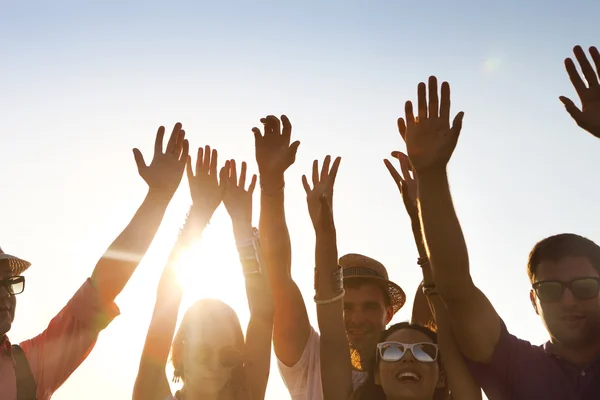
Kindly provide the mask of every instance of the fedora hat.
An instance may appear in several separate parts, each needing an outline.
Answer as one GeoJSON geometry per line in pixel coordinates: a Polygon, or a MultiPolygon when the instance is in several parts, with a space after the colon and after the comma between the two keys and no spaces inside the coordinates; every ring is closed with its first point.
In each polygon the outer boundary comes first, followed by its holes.
{"type": "Polygon", "coordinates": [[[383,289],[387,290],[394,315],[405,304],[406,296],[402,288],[395,283],[389,280],[388,272],[384,265],[378,261],[363,255],[351,253],[343,256],[339,259],[339,264],[342,268],[344,280],[353,279],[370,279],[383,284],[383,289]]]}
{"type": "Polygon", "coordinates": [[[30,267],[31,263],[14,256],[7,254],[0,248],[0,261],[7,260],[8,265],[12,272],[12,276],[18,276],[22,274],[26,270],[30,267]]]}

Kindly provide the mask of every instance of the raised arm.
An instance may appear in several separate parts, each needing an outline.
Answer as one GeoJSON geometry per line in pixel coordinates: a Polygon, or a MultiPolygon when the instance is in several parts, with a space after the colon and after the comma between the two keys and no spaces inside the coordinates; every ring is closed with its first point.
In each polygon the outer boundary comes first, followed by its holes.
{"type": "Polygon", "coordinates": [[[223,202],[232,220],[234,234],[242,265],[246,286],[246,291],[250,312],[250,320],[247,329],[244,356],[244,369],[252,400],[264,400],[269,375],[273,326],[273,300],[268,279],[268,264],[264,263],[260,246],[260,241],[252,226],[252,197],[256,182],[256,174],[252,178],[247,190],[245,191],[247,163],[242,163],[239,181],[237,175],[236,164],[234,160],[229,160],[221,172],[221,182],[226,184],[223,202]]]}
{"type": "Polygon", "coordinates": [[[170,255],[160,280],[157,294],[157,298],[155,306],[143,351],[133,393],[133,400],[163,400],[171,393],[165,370],[175,330],[178,312],[183,293],[181,287],[176,280],[175,268],[181,255],[201,234],[221,200],[223,191],[217,180],[217,152],[208,147],[199,149],[196,176],[194,176],[189,158],[187,162],[188,179],[193,200],[193,204],[185,224],[170,255]]]}
{"type": "Polygon", "coordinates": [[[320,342],[320,364],[323,398],[329,400],[345,400],[351,397],[353,389],[351,356],[345,329],[343,300],[344,290],[341,269],[338,264],[338,257],[336,235],[332,207],[333,191],[335,180],[341,159],[337,157],[330,168],[331,157],[327,156],[324,161],[320,175],[318,169],[318,161],[314,160],[312,174],[312,190],[305,175],[302,179],[307,196],[309,212],[316,233],[315,262],[315,301],[317,305],[317,316],[321,335],[320,342]]]}
{"type": "Polygon", "coordinates": [[[289,367],[293,366],[300,360],[309,337],[311,328],[303,298],[291,275],[291,247],[284,209],[284,174],[288,167],[294,163],[299,141],[290,144],[292,125],[285,115],[279,119],[272,115],[260,120],[264,126],[264,134],[257,128],[252,128],[255,136],[256,158],[259,168],[261,191],[261,202],[259,228],[264,259],[269,268],[269,276],[275,307],[273,342],[276,355],[283,364],[289,367]]]}
{"type": "Polygon", "coordinates": [[[164,153],[162,148],[165,128],[161,126],[158,130],[155,142],[154,155],[151,164],[147,166],[139,149],[133,150],[139,173],[149,186],[148,192],[145,199],[129,224],[110,246],[103,256],[98,262],[92,274],[91,279],[101,298],[106,303],[112,302],[125,286],[149,247],[158,229],[168,205],[180,183],[188,154],[189,146],[180,123],[176,123],[164,153]]]}
{"type": "Polygon", "coordinates": [[[584,51],[579,45],[574,48],[575,56],[579,63],[587,85],[581,77],[572,59],[570,58],[565,59],[565,66],[570,79],[580,99],[582,106],[581,110],[576,106],[572,100],[564,96],[558,97],[565,106],[567,111],[579,126],[600,139],[600,53],[596,47],[590,47],[589,51],[596,68],[596,72],[588,60],[584,51]]]}
{"type": "MultiPolygon", "coordinates": [[[[436,291],[432,273],[425,249],[420,225],[417,200],[418,191],[417,182],[411,175],[412,167],[407,156],[400,152],[393,152],[392,156],[399,159],[402,175],[397,171],[390,161],[385,160],[386,165],[401,193],[406,210],[410,218],[413,230],[413,234],[419,255],[419,263],[422,269],[423,277],[423,283],[418,288],[413,307],[412,322],[437,329],[439,347],[443,358],[448,386],[454,399],[469,400],[482,400],[481,389],[475,382],[464,360],[456,342],[446,306],[436,291]]],[[[406,128],[403,124],[399,125],[402,136],[405,136],[406,128]]]]}
{"type": "Polygon", "coordinates": [[[415,120],[411,101],[406,102],[406,122],[400,118],[398,126],[406,126],[403,136],[406,142],[409,157],[418,181],[418,194],[423,232],[436,287],[447,307],[457,342],[463,354],[473,361],[485,363],[490,362],[501,333],[501,320],[489,301],[475,286],[470,275],[468,253],[464,237],[453,205],[447,176],[446,167],[456,145],[462,124],[463,112],[458,113],[450,127],[450,89],[448,83],[444,82],[441,89],[441,103],[438,99],[437,81],[435,77],[429,77],[429,105],[427,100],[425,83],[420,83],[418,87],[418,120],[415,120]]]}

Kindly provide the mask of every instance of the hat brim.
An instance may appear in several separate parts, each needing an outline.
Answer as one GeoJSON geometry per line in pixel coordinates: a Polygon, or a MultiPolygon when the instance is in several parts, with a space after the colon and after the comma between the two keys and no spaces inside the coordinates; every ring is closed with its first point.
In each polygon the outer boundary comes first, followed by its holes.
{"type": "Polygon", "coordinates": [[[373,276],[369,276],[356,275],[344,277],[344,280],[358,279],[365,280],[370,280],[383,285],[388,292],[390,300],[390,304],[393,310],[393,314],[396,314],[404,305],[406,301],[406,297],[405,293],[401,287],[395,283],[387,279],[381,277],[373,276]]]}
{"type": "Polygon", "coordinates": [[[18,276],[20,275],[31,266],[31,263],[29,262],[9,254],[0,254],[0,260],[7,260],[9,268],[11,269],[12,276],[18,276]]]}

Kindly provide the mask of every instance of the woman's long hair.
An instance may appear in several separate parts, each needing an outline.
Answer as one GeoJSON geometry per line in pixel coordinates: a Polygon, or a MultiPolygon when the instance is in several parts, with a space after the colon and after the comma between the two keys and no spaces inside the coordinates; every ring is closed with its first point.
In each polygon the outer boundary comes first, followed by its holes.
{"type": "MultiPolygon", "coordinates": [[[[386,400],[386,396],[381,385],[375,384],[375,376],[379,367],[377,358],[374,354],[372,360],[368,363],[367,380],[355,390],[352,396],[352,400],[386,400]]],[[[433,342],[437,344],[437,334],[428,328],[417,324],[412,324],[408,322],[401,322],[391,326],[381,334],[379,342],[384,342],[395,332],[404,329],[412,329],[420,332],[428,336],[433,342]]],[[[446,400],[451,399],[447,383],[441,388],[436,388],[434,393],[433,400],[446,400]]],[[[439,367],[440,374],[444,373],[440,354],[438,354],[437,362],[439,367]]]]}
{"type": "MultiPolygon", "coordinates": [[[[207,323],[215,323],[232,324],[236,333],[236,346],[242,353],[245,346],[244,335],[237,315],[233,309],[228,305],[219,300],[213,299],[201,299],[195,303],[186,311],[181,324],[176,334],[172,344],[172,362],[174,369],[174,381],[183,380],[184,376],[183,354],[186,350],[185,345],[187,335],[194,331],[195,327],[207,323]]],[[[228,382],[225,389],[229,389],[233,391],[235,400],[245,400],[249,398],[249,393],[243,364],[241,363],[233,368],[228,382]]],[[[184,400],[185,388],[185,380],[184,387],[176,393],[175,397],[179,400],[184,400]]]]}

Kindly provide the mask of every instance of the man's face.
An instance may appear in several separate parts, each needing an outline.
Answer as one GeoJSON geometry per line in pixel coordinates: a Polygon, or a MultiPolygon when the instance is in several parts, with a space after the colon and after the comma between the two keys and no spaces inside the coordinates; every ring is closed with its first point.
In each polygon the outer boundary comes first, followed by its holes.
{"type": "Polygon", "coordinates": [[[392,317],[392,306],[386,306],[384,294],[380,286],[369,282],[366,282],[359,286],[357,285],[346,286],[346,292],[344,298],[344,315],[347,334],[352,348],[357,350],[361,354],[369,354],[374,351],[381,333],[392,317]]]}
{"type": "MultiPolygon", "coordinates": [[[[10,294],[7,288],[3,286],[0,286],[0,337],[7,333],[10,329],[15,316],[16,302],[16,297],[10,294]]],[[[0,281],[11,277],[12,273],[6,260],[2,260],[0,263],[0,281]]]]}
{"type": "MultiPolygon", "coordinates": [[[[541,302],[532,290],[531,297],[535,309],[542,319],[552,338],[562,344],[574,347],[585,347],[595,344],[600,338],[600,296],[587,300],[581,300],[574,296],[570,289],[565,288],[559,300],[552,302],[541,302]]],[[[538,266],[535,276],[535,282],[546,281],[557,281],[566,283],[579,278],[599,277],[598,273],[586,257],[579,257],[569,256],[558,261],[542,261],[538,266]]]]}

